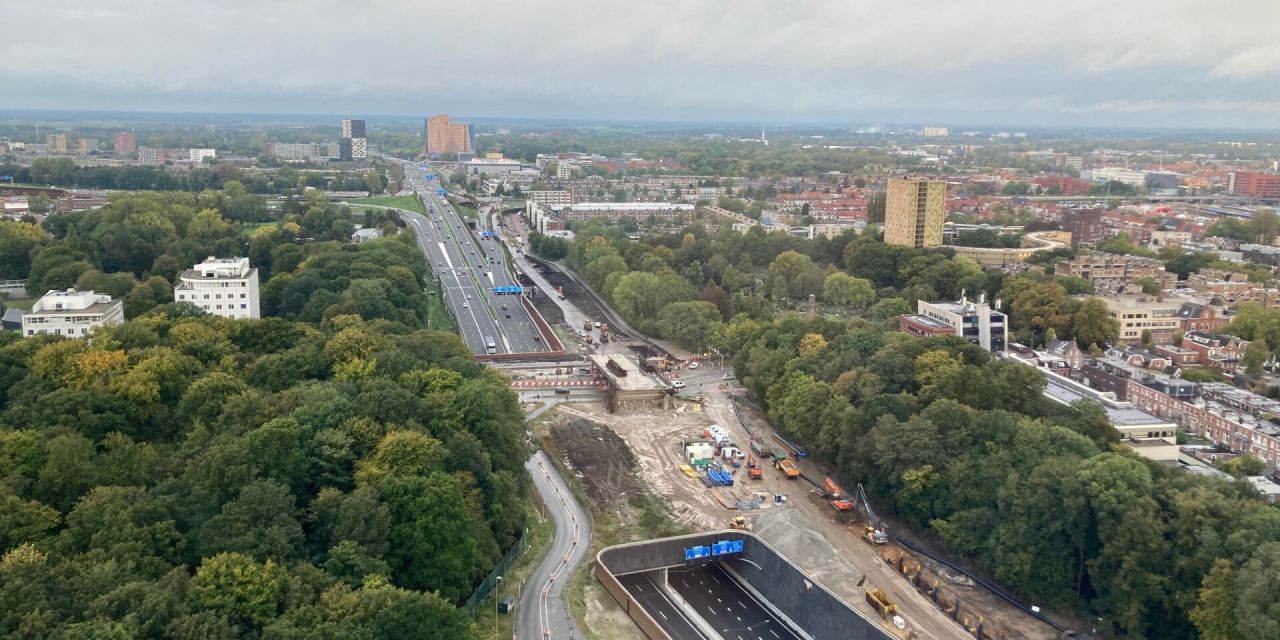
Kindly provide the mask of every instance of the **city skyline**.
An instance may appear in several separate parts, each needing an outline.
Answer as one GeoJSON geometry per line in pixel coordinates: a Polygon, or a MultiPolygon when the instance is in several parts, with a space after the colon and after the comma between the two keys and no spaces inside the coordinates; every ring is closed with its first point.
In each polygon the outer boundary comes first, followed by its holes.
{"type": "Polygon", "coordinates": [[[934,7],[876,2],[814,2],[783,7],[759,2],[730,11],[712,2],[613,7],[606,13],[548,1],[504,8],[496,17],[475,6],[381,0],[355,13],[333,4],[227,2],[201,7],[200,24],[238,24],[236,31],[173,29],[191,22],[187,8],[138,0],[108,7],[75,0],[54,0],[49,3],[0,7],[0,19],[15,25],[56,17],[61,38],[43,38],[36,29],[12,34],[5,46],[13,63],[0,70],[0,81],[24,87],[5,105],[10,108],[276,113],[356,113],[378,115],[448,112],[471,118],[514,116],[611,120],[820,122],[859,121],[1038,124],[1064,126],[1280,127],[1280,47],[1273,43],[1267,26],[1280,22],[1280,6],[1260,0],[1240,2],[1229,13],[1184,2],[1137,1],[1118,6],[1100,1],[1037,7],[1006,0],[973,0],[934,7]],[[347,41],[351,33],[379,34],[360,45],[363,58],[377,64],[351,64],[349,51],[320,42],[347,41]]]}

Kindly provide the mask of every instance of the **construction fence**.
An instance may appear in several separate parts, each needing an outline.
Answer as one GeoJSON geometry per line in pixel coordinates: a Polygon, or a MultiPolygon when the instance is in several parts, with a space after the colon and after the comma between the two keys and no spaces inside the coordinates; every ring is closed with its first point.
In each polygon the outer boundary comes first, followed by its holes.
{"type": "Polygon", "coordinates": [[[511,567],[528,545],[528,530],[526,527],[521,533],[520,537],[506,553],[495,567],[476,588],[466,602],[464,607],[470,615],[475,615],[480,604],[484,602],[490,596],[500,583],[499,578],[505,576],[511,567]]]}

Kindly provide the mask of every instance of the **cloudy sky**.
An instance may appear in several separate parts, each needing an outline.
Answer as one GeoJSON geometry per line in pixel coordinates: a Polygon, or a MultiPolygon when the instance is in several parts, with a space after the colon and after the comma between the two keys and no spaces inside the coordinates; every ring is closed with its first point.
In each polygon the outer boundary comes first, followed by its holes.
{"type": "Polygon", "coordinates": [[[652,0],[646,3],[611,0],[496,0],[0,0],[0,108],[401,115],[449,112],[465,116],[787,122],[861,122],[1275,127],[1280,127],[1280,0],[652,0]]]}

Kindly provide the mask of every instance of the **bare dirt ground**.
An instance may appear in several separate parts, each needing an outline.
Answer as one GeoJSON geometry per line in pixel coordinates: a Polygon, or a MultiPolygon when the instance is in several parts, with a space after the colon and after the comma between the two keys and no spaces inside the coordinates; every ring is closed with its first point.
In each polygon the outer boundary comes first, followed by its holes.
{"type": "MultiPolygon", "coordinates": [[[[586,478],[593,475],[593,465],[602,475],[604,485],[594,491],[603,498],[606,491],[625,492],[633,489],[621,477],[624,456],[616,453],[616,442],[583,425],[595,422],[609,425],[635,457],[643,484],[667,503],[674,518],[693,530],[726,528],[734,515],[744,515],[753,522],[756,532],[846,601],[873,618],[879,616],[863,599],[866,588],[882,588],[897,605],[908,629],[889,629],[900,636],[961,640],[974,637],[918,591],[884,559],[902,551],[891,546],[874,547],[861,538],[862,525],[836,522],[831,508],[816,489],[804,481],[786,479],[766,464],[764,480],[747,480],[744,470],[737,471],[733,488],[710,488],[681,472],[680,440],[698,436],[709,424],[719,424],[732,432],[736,441],[745,446],[750,440],[738,421],[727,395],[716,393],[708,396],[705,406],[695,402],[677,402],[675,410],[651,410],[609,415],[599,404],[577,404],[560,408],[561,416],[582,418],[571,422],[581,434],[570,441],[582,444],[586,478]],[[759,509],[738,510],[739,501],[761,498],[759,509]],[[597,450],[590,440],[610,443],[605,452],[597,450]],[[786,495],[786,503],[774,505],[773,495],[786,495]],[[600,462],[599,457],[613,454],[618,462],[600,462]]],[[[947,593],[984,612],[988,635],[1004,639],[1051,640],[1056,633],[1045,625],[1013,609],[982,588],[964,584],[964,580],[942,584],[947,593]]],[[[742,413],[751,428],[758,431],[768,428],[764,418],[743,404],[742,413]]],[[[819,481],[823,476],[811,463],[801,464],[806,475],[819,481]]]]}

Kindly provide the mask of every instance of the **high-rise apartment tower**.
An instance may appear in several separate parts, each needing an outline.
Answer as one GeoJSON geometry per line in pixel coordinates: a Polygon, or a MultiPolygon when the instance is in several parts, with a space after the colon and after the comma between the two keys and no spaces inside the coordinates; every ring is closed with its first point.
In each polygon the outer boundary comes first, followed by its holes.
{"type": "Polygon", "coordinates": [[[884,241],[889,244],[919,248],[938,246],[942,244],[942,232],[945,215],[945,182],[919,178],[891,178],[888,183],[886,202],[884,241]]]}

